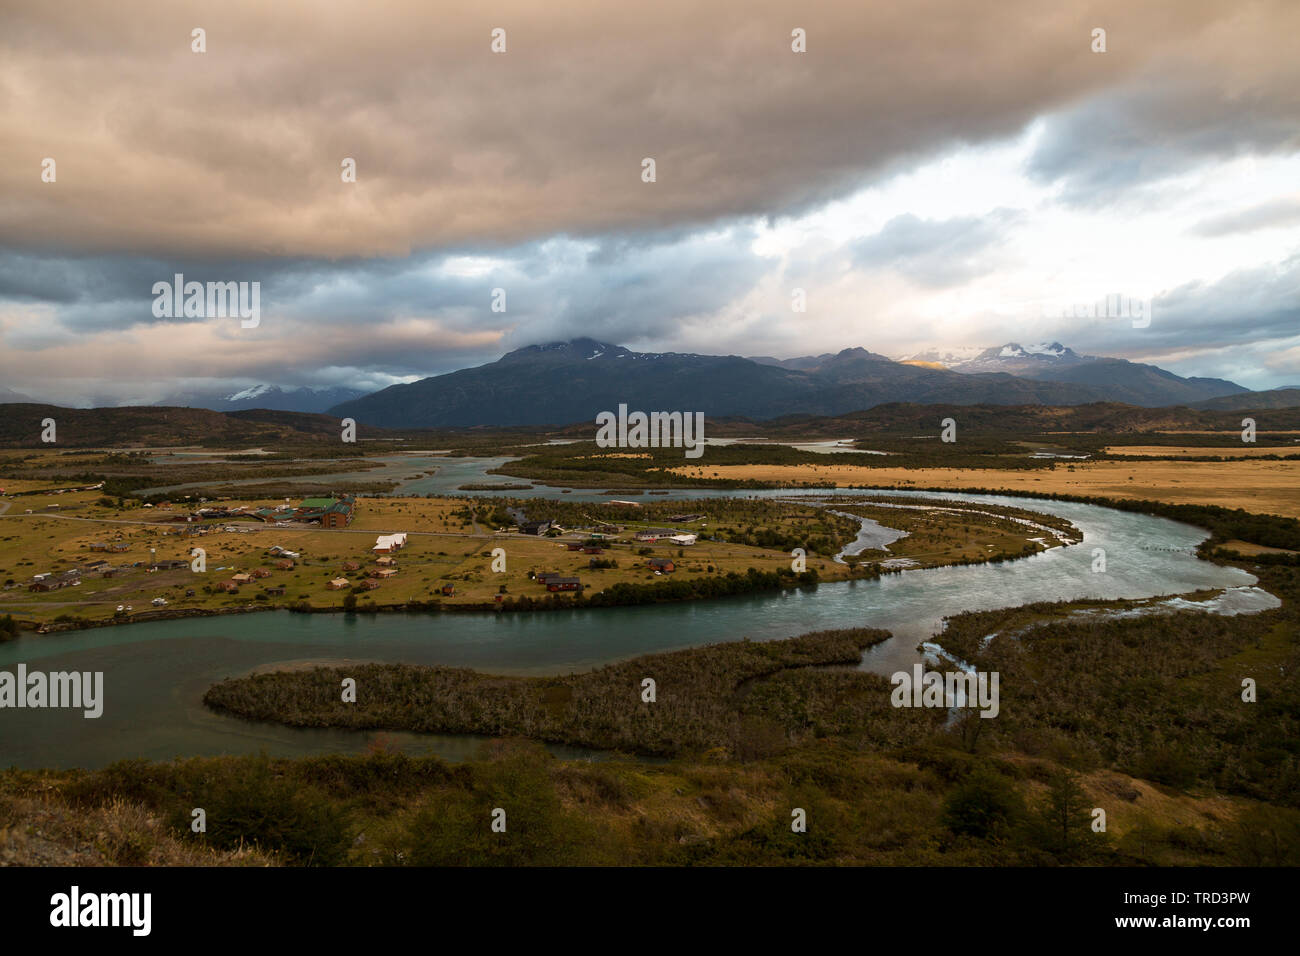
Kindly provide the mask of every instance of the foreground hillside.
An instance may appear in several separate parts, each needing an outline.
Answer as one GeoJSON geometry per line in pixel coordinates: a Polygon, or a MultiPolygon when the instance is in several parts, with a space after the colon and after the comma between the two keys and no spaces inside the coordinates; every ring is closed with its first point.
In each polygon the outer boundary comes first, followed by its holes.
{"type": "MultiPolygon", "coordinates": [[[[999,717],[889,706],[890,683],[877,675],[830,665],[880,638],[879,631],[830,632],[766,644],[724,644],[637,659],[570,678],[497,678],[441,668],[379,667],[365,682],[373,696],[347,725],[375,728],[370,755],[276,760],[254,757],[122,762],[98,771],[7,771],[0,773],[0,860],[12,863],[213,864],[270,861],[294,865],[1034,865],[1297,866],[1300,854],[1300,567],[1294,555],[1270,554],[1248,565],[1283,603],[1275,610],[1235,618],[1182,610],[1135,618],[1125,601],[1046,604],[956,616],[938,640],[979,669],[1003,675],[999,717]],[[485,744],[477,759],[458,765],[393,752],[379,727],[484,731],[506,737],[555,738],[666,754],[668,762],[637,761],[611,751],[590,762],[557,760],[534,742],[506,738],[485,744]],[[664,710],[650,710],[634,677],[658,676],[664,710]],[[206,813],[206,832],[190,830],[195,807],[206,813]],[[1254,700],[1241,694],[1247,676],[1258,685],[1254,700]]],[[[251,676],[214,687],[210,702],[257,719],[331,725],[339,722],[337,672],[320,669],[251,676]]],[[[1225,536],[1294,543],[1295,525],[1266,517],[1159,506],[1158,512],[1204,522],[1213,534],[1201,552],[1216,555],[1225,536]]]]}

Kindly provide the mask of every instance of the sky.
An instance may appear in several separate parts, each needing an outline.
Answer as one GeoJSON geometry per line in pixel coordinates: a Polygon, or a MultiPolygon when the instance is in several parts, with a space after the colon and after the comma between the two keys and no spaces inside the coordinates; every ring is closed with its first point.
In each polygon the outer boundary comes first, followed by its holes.
{"type": "Polygon", "coordinates": [[[1300,385],[1300,7],[1290,0],[1054,0],[854,2],[573,2],[472,4],[140,0],[127,4],[75,2],[0,8],[0,389],[64,405],[146,403],[264,383],[375,389],[490,361],[519,346],[587,336],[641,350],[790,357],[860,347],[890,356],[1058,341],[1081,353],[1120,357],[1257,388],[1300,385]],[[255,328],[228,316],[157,316],[153,286],[180,273],[190,282],[259,282],[261,315],[255,328]],[[1110,294],[1150,304],[1150,323],[1090,313],[1086,307],[1110,294]]]}

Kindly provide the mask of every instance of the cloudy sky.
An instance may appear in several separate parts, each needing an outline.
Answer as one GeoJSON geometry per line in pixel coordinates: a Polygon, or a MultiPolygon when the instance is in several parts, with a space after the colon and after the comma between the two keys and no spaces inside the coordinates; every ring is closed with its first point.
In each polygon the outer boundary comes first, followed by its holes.
{"type": "Polygon", "coordinates": [[[0,27],[0,388],[66,404],[154,401],[185,391],[240,388],[258,382],[374,388],[492,360],[522,345],[586,335],[639,349],[789,357],[860,346],[889,355],[1057,339],[1081,352],[1154,362],[1181,374],[1223,376],[1255,389],[1300,383],[1300,7],[1294,0],[1054,0],[851,2],[502,2],[487,8],[438,2],[74,2],[4,6],[0,27]],[[259,281],[262,320],[155,317],[153,286],[179,272],[189,281],[259,281]],[[1072,313],[1109,293],[1151,302],[1152,322],[1072,313]],[[505,29],[506,52],[491,51],[493,29],[505,29]],[[793,29],[806,31],[806,52],[791,51],[793,29]],[[491,310],[494,288],[506,290],[505,312],[491,310]],[[344,159],[356,160],[356,182],[343,182],[344,159]],[[643,182],[643,159],[654,158],[656,181],[643,182]],[[793,311],[793,290],[805,290],[806,312],[793,311]],[[1093,52],[1095,28],[1105,29],[1105,53],[1093,52]]]}

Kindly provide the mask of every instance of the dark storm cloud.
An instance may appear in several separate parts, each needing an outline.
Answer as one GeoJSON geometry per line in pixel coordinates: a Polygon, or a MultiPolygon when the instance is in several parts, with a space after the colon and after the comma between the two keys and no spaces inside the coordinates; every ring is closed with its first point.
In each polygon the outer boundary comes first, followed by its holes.
{"type": "MultiPolygon", "coordinates": [[[[1279,0],[1242,6],[1195,0],[1004,1],[994,8],[961,0],[869,5],[845,0],[803,8],[774,0],[702,5],[689,0],[612,6],[595,0],[505,1],[490,12],[411,1],[344,5],[257,1],[186,4],[141,0],[127,14],[110,4],[9,5],[0,38],[0,135],[13,158],[0,165],[0,187],[8,200],[0,241],[53,251],[114,251],[145,255],[398,256],[423,248],[524,242],[551,234],[593,235],[807,210],[925,153],[1013,134],[1034,118],[1136,80],[1155,93],[1133,121],[1152,121],[1150,136],[1126,124],[1112,139],[1194,141],[1235,140],[1238,125],[1251,142],[1277,142],[1276,121],[1297,118],[1285,82],[1293,77],[1296,5],[1279,0]],[[1228,110],[1235,92],[1260,129],[1221,110],[1200,116],[1208,85],[1211,103],[1228,110]],[[1099,22],[1110,28],[1110,52],[1091,54],[1088,33],[1099,22]],[[488,31],[499,23],[508,30],[508,53],[491,54],[488,31]],[[207,53],[190,52],[190,31],[198,24],[208,30],[207,53]],[[339,174],[344,156],[358,160],[358,182],[344,185],[339,174]],[[43,156],[58,161],[57,184],[38,178],[43,156]],[[807,30],[808,53],[789,50],[793,26],[807,30]],[[657,160],[658,182],[641,183],[641,160],[657,160]]],[[[1086,124],[1068,127],[1037,164],[1043,175],[1062,175],[1088,132],[1086,124]]]]}
{"type": "MultiPolygon", "coordinates": [[[[1024,224],[1010,211],[979,219],[895,217],[876,235],[843,249],[811,244],[770,258],[753,253],[752,222],[806,212],[944,151],[988,143],[1044,123],[1028,172],[1076,203],[1155,202],[1143,191],[1207,158],[1296,148],[1300,4],[1270,0],[1239,6],[1204,0],[1007,0],[994,8],[961,0],[879,5],[837,0],[811,8],[771,0],[703,5],[687,0],[613,6],[592,0],[506,1],[490,10],[390,0],[355,6],[292,0],[185,4],[143,0],[126,11],[108,4],[10,5],[0,16],[0,209],[0,378],[14,383],[99,380],[134,388],[137,377],[200,374],[215,380],[378,384],[491,360],[509,347],[582,335],[664,349],[686,340],[805,338],[805,330],[753,292],[787,297],[792,283],[826,290],[853,272],[901,275],[924,291],[947,289],[1007,265],[1007,237],[1024,224]],[[151,286],[180,272],[190,281],[260,281],[263,326],[246,335],[235,322],[153,318],[151,286]],[[1109,29],[1109,53],[1089,52],[1089,31],[1099,23],[1109,29]],[[510,52],[491,55],[487,32],[506,26],[510,52]],[[808,54],[790,53],[791,27],[807,29],[808,54]],[[208,53],[190,53],[190,30],[208,29],[208,53]],[[40,181],[41,158],[58,159],[58,182],[40,181]],[[341,158],[357,159],[358,182],[340,182],[341,158]],[[644,156],[658,162],[658,182],[640,181],[644,156]],[[507,290],[508,312],[489,310],[494,287],[507,290]]],[[[1225,296],[1191,287],[1170,294],[1208,341],[1225,296]]],[[[1283,282],[1255,310],[1267,335],[1286,319],[1283,282]]],[[[849,281],[837,314],[847,320],[862,313],[849,281]]],[[[1251,228],[1225,213],[1202,228],[1251,228]]],[[[1174,347],[1157,321],[1145,342],[1174,347]]]]}
{"type": "Polygon", "coordinates": [[[203,373],[208,376],[322,384],[322,375],[310,370],[327,363],[336,369],[324,382],[344,384],[378,371],[391,378],[431,374],[494,359],[507,347],[586,335],[623,341],[673,336],[688,321],[705,318],[745,292],[760,278],[767,265],[747,251],[751,233],[735,231],[681,239],[674,234],[636,242],[617,236],[604,243],[550,240],[497,251],[493,255],[428,253],[399,260],[208,262],[114,257],[41,260],[41,282],[25,280],[26,256],[0,256],[0,301],[29,301],[51,307],[39,322],[10,325],[5,336],[15,360],[19,353],[72,347],[85,336],[119,330],[126,336],[165,326],[167,340],[181,346],[184,326],[204,327],[206,333],[245,347],[205,352],[203,373]],[[152,312],[152,283],[171,280],[177,271],[188,281],[261,281],[261,326],[240,331],[237,320],[156,318],[152,312]],[[77,284],[89,275],[91,288],[70,301],[43,299],[44,284],[77,284]],[[507,311],[491,311],[495,288],[505,289],[507,311]]]}
{"type": "MultiPolygon", "coordinates": [[[[1065,200],[1080,205],[1110,204],[1140,189],[1206,164],[1239,156],[1294,152],[1300,145],[1300,72],[1293,61],[1268,83],[1233,81],[1226,83],[1218,72],[1201,70],[1195,62],[1185,62],[1180,73],[1143,75],[1133,86],[1101,94],[1046,119],[1041,139],[1026,168],[1030,176],[1040,181],[1061,183],[1065,200]]],[[[1148,201],[1158,203],[1160,198],[1153,192],[1148,201]]]]}

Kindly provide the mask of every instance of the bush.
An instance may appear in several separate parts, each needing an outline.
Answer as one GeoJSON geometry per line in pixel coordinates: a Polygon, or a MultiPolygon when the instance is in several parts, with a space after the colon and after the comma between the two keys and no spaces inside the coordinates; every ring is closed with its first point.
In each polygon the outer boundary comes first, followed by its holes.
{"type": "Polygon", "coordinates": [[[228,768],[224,763],[190,783],[185,801],[173,809],[170,821],[175,829],[191,835],[192,808],[201,807],[206,811],[206,833],[197,835],[202,840],[221,849],[233,849],[250,843],[283,855],[291,862],[303,865],[331,866],[343,863],[351,840],[344,812],[318,789],[275,775],[266,756],[228,768]]]}
{"type": "Polygon", "coordinates": [[[956,834],[984,839],[999,836],[1024,815],[1024,801],[1013,785],[1003,776],[985,768],[978,768],[970,773],[944,800],[941,816],[943,824],[956,834]]]}

